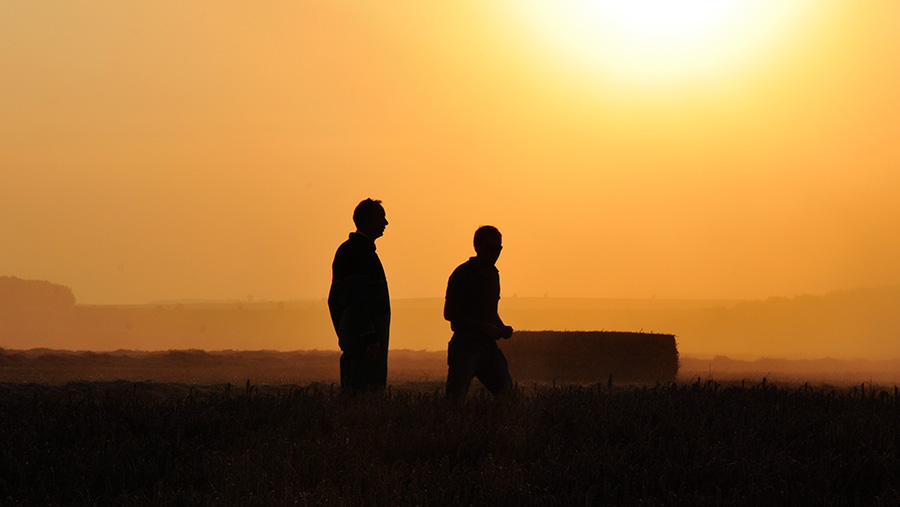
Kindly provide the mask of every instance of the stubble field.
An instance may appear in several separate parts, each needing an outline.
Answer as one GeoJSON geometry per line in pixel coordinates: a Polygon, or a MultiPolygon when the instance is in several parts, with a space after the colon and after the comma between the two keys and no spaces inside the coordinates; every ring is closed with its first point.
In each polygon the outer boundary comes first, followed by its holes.
{"type": "Polygon", "coordinates": [[[720,383],[700,378],[648,385],[601,382],[590,384],[521,383],[514,398],[495,400],[476,388],[462,407],[449,404],[443,399],[441,378],[423,376],[394,383],[385,395],[343,396],[333,383],[184,382],[171,370],[167,381],[93,379],[25,382],[5,377],[0,390],[0,505],[641,505],[897,505],[900,500],[900,395],[895,387],[804,385],[774,385],[769,381],[720,383]]]}

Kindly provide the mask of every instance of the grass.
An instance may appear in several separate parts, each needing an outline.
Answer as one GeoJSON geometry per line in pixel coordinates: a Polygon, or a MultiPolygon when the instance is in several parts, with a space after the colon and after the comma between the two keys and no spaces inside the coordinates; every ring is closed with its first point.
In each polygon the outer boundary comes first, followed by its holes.
{"type": "Polygon", "coordinates": [[[0,505],[586,505],[761,505],[765,504],[896,505],[900,500],[900,396],[896,389],[777,387],[765,382],[746,387],[699,381],[650,387],[583,386],[521,387],[516,398],[498,400],[476,393],[461,407],[444,401],[439,383],[392,390],[384,396],[344,397],[329,385],[263,387],[205,386],[124,382],[76,383],[65,386],[0,383],[0,505]]]}

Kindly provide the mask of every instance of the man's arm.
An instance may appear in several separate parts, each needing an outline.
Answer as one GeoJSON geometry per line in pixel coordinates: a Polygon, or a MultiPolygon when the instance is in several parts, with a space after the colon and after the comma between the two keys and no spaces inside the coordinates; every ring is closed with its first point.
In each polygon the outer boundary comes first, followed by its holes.
{"type": "Polygon", "coordinates": [[[345,254],[335,261],[340,264],[342,296],[341,301],[343,309],[339,325],[339,335],[342,350],[354,352],[360,352],[373,343],[377,342],[377,337],[372,319],[370,302],[373,296],[371,276],[365,271],[361,257],[358,252],[342,252],[345,254]]]}
{"type": "Polygon", "coordinates": [[[455,331],[467,329],[494,340],[503,338],[503,327],[498,327],[496,323],[475,318],[465,309],[464,302],[472,297],[467,293],[472,283],[464,279],[464,273],[454,271],[449,280],[445,299],[444,312],[444,318],[451,323],[455,331]]]}
{"type": "Polygon", "coordinates": [[[500,338],[504,339],[508,339],[512,336],[513,328],[504,324],[504,323],[499,315],[499,310],[496,314],[495,324],[501,332],[500,338]]]}
{"type": "Polygon", "coordinates": [[[511,337],[514,329],[510,326],[505,325],[501,319],[498,314],[496,321],[496,324],[495,324],[500,331],[500,338],[507,339],[511,337]]]}

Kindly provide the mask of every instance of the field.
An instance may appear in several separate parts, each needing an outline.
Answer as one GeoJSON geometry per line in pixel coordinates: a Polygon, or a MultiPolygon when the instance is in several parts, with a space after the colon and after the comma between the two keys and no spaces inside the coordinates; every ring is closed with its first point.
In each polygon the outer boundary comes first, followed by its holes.
{"type": "MultiPolygon", "coordinates": [[[[266,353],[244,353],[245,370],[223,372],[221,355],[186,350],[142,356],[81,353],[81,364],[59,353],[4,353],[0,394],[0,505],[768,505],[896,505],[900,500],[900,393],[893,387],[774,384],[766,380],[725,382],[697,379],[646,385],[603,382],[587,384],[520,383],[516,397],[496,401],[477,388],[462,407],[443,400],[441,373],[415,370],[440,358],[409,353],[405,380],[395,375],[385,396],[342,396],[331,382],[281,382],[293,367],[295,379],[304,377],[286,357],[274,362],[266,353]],[[117,381],[111,379],[129,371],[139,376],[117,381]]],[[[326,376],[335,356],[321,351],[317,359],[326,376]]]]}
{"type": "Polygon", "coordinates": [[[447,405],[436,383],[426,389],[394,389],[386,396],[342,397],[325,384],[271,388],[124,383],[79,383],[62,386],[0,384],[3,438],[0,465],[0,503],[7,505],[464,505],[797,505],[896,504],[900,499],[897,422],[900,418],[900,397],[895,390],[781,388],[766,384],[726,386],[710,382],[647,387],[571,386],[522,389],[514,399],[494,400],[477,394],[462,407],[447,405]]]}

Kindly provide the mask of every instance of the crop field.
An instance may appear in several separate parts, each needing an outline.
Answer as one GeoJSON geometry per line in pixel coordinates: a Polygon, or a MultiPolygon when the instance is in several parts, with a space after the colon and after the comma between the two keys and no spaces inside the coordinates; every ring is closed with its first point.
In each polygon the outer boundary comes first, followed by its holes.
{"type": "Polygon", "coordinates": [[[451,405],[443,397],[439,380],[394,386],[384,395],[344,396],[330,384],[280,385],[229,384],[201,385],[172,382],[73,382],[59,385],[13,382],[0,382],[0,505],[674,505],[897,505],[900,500],[900,396],[896,388],[779,386],[764,381],[745,385],[699,381],[649,385],[520,385],[515,396],[496,400],[476,388],[464,405],[451,405]]]}

